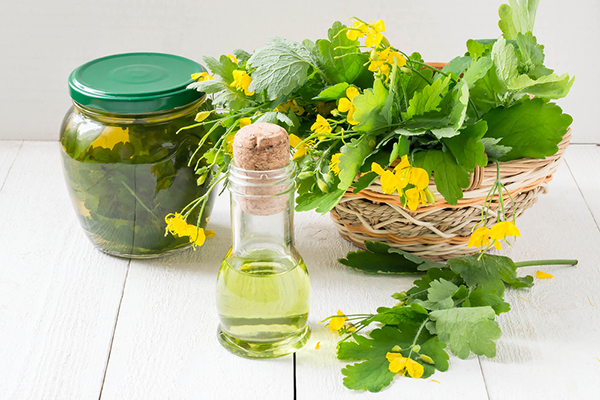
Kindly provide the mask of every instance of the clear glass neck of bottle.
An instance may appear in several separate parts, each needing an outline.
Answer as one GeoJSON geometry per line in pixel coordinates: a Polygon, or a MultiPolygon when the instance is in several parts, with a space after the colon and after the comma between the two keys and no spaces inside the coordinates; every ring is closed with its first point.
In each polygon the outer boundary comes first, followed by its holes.
{"type": "Polygon", "coordinates": [[[231,163],[228,179],[228,186],[231,196],[231,213],[232,247],[228,256],[243,257],[259,253],[277,253],[281,256],[295,259],[299,256],[294,246],[294,232],[293,223],[295,186],[294,175],[294,163],[290,161],[284,168],[267,171],[256,171],[241,169],[231,163]]]}

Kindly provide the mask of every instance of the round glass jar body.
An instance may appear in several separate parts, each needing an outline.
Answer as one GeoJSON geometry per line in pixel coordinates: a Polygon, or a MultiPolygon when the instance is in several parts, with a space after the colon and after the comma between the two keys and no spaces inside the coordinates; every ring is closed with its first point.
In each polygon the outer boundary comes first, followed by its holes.
{"type": "MultiPolygon", "coordinates": [[[[190,161],[204,132],[202,127],[184,130],[177,134],[179,129],[194,124],[194,117],[198,111],[206,108],[202,98],[185,106],[148,113],[134,114],[118,114],[85,107],[75,102],[64,118],[61,130],[61,151],[67,187],[80,222],[91,241],[101,250],[112,255],[139,258],[159,256],[190,246],[189,238],[165,235],[165,216],[170,213],[178,212],[190,202],[206,193],[206,183],[199,186],[193,167],[204,152],[198,151],[195,160],[190,161]]],[[[200,218],[202,229],[206,226],[211,210],[212,198],[200,218]]],[[[195,223],[199,217],[197,209],[188,218],[189,223],[195,223]]]]}

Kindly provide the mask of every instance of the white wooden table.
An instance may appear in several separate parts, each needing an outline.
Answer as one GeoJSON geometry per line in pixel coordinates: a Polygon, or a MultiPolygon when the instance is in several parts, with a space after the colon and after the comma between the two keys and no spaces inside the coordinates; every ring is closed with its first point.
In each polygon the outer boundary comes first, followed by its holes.
{"type": "MultiPolygon", "coordinates": [[[[296,241],[310,271],[313,292],[310,318],[313,334],[308,346],[295,355],[268,361],[256,361],[239,358],[222,349],[216,338],[215,280],[219,265],[230,244],[228,196],[218,198],[210,224],[217,234],[200,249],[161,259],[143,261],[114,258],[98,252],[84,236],[73,211],[63,179],[57,142],[0,141],[0,400],[9,399],[330,399],[365,398],[396,399],[600,399],[600,192],[600,146],[572,145],[563,164],[549,185],[550,191],[517,222],[523,237],[506,253],[517,261],[547,258],[579,258],[578,267],[541,267],[555,276],[549,280],[537,280],[532,290],[508,290],[507,297],[513,311],[498,317],[503,333],[495,360],[476,356],[464,361],[452,356],[448,372],[438,372],[430,379],[397,378],[389,388],[377,394],[352,392],[342,386],[341,363],[335,357],[336,336],[316,322],[341,309],[347,313],[372,312],[379,306],[395,304],[390,294],[408,288],[415,277],[371,276],[348,269],[335,260],[355,248],[338,236],[328,217],[309,212],[296,215],[296,241]]],[[[531,274],[538,268],[530,267],[520,273],[531,274]]]]}

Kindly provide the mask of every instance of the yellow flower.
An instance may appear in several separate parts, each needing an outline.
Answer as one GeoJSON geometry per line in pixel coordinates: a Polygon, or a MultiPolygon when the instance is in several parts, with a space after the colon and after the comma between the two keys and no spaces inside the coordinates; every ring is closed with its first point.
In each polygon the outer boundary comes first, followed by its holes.
{"type": "Polygon", "coordinates": [[[331,161],[329,165],[329,170],[338,176],[340,172],[341,172],[339,166],[340,158],[342,154],[343,153],[337,153],[332,156],[331,161]]]}
{"type": "Polygon", "coordinates": [[[344,327],[344,324],[347,320],[347,318],[341,310],[338,310],[337,313],[338,317],[332,317],[329,323],[329,328],[332,332],[336,332],[340,330],[344,327]]]}
{"type": "Polygon", "coordinates": [[[292,159],[295,160],[303,156],[308,153],[308,151],[313,145],[313,141],[308,141],[301,144],[302,139],[294,134],[289,135],[290,144],[292,148],[296,148],[294,155],[292,159]]]}
{"type": "Polygon", "coordinates": [[[239,124],[240,128],[244,127],[248,125],[252,124],[252,122],[250,118],[244,117],[246,118],[242,118],[239,120],[239,124]]]}
{"type": "Polygon", "coordinates": [[[165,217],[165,221],[167,224],[165,235],[168,233],[179,236],[179,237],[183,236],[187,236],[185,232],[187,231],[188,224],[186,222],[183,218],[181,214],[177,213],[170,213],[165,217]]]}
{"type": "Polygon", "coordinates": [[[352,102],[353,99],[360,94],[357,88],[353,86],[346,89],[346,94],[347,98],[342,98],[339,100],[338,109],[339,112],[347,112],[347,121],[352,125],[356,125],[360,123],[353,119],[353,115],[356,110],[352,102]]]}
{"type": "Polygon", "coordinates": [[[403,67],[406,63],[406,59],[402,55],[388,47],[386,49],[379,51],[371,52],[370,59],[370,63],[368,69],[373,72],[378,72],[387,78],[395,61],[398,67],[403,67]]]}
{"type": "Polygon", "coordinates": [[[509,236],[520,237],[521,235],[519,229],[515,225],[513,221],[504,221],[496,224],[491,228],[490,237],[494,240],[506,240],[506,237],[509,236]]]}
{"type": "Polygon", "coordinates": [[[553,275],[548,273],[544,272],[538,270],[537,272],[536,270],[536,278],[541,279],[549,279],[553,278],[553,275]]]}
{"type": "Polygon", "coordinates": [[[472,233],[469,239],[468,243],[468,247],[476,247],[487,248],[490,244],[490,239],[489,235],[490,233],[490,229],[486,227],[479,227],[472,233]]]}
{"type": "Polygon", "coordinates": [[[359,21],[355,21],[352,26],[353,27],[349,28],[346,32],[346,35],[348,39],[354,41],[368,33],[369,30],[367,26],[363,23],[359,21]]]}
{"type": "Polygon", "coordinates": [[[425,193],[421,190],[419,190],[416,186],[405,191],[404,194],[406,198],[406,205],[410,210],[414,211],[418,208],[419,204],[427,205],[427,201],[425,193]]]}
{"type": "Polygon", "coordinates": [[[177,213],[172,213],[165,216],[165,221],[167,224],[165,236],[169,232],[174,235],[181,237],[188,236],[190,241],[193,245],[194,251],[198,245],[199,246],[203,245],[207,237],[211,237],[215,235],[214,231],[210,230],[205,230],[194,225],[188,225],[181,215],[177,213]]]}
{"type": "Polygon", "coordinates": [[[393,172],[388,170],[384,170],[378,163],[373,162],[371,167],[372,171],[380,175],[380,182],[382,187],[382,191],[386,194],[391,194],[402,189],[407,185],[400,179],[398,175],[393,172]]]}
{"type": "Polygon", "coordinates": [[[215,79],[212,75],[211,77],[207,72],[200,72],[202,73],[197,73],[191,74],[191,78],[195,81],[199,82],[204,81],[214,80],[215,79]]]}
{"type": "Polygon", "coordinates": [[[242,90],[246,96],[250,96],[254,94],[254,92],[250,92],[248,89],[252,81],[251,77],[250,77],[246,71],[240,70],[234,70],[233,73],[234,81],[229,86],[234,87],[238,90],[242,90]]]}
{"type": "Polygon", "coordinates": [[[332,132],[332,128],[327,120],[319,114],[315,123],[312,125],[310,129],[315,132],[321,134],[327,134],[332,132]]]}
{"type": "Polygon", "coordinates": [[[285,103],[281,103],[273,110],[276,111],[287,113],[290,109],[298,116],[300,116],[306,111],[303,107],[298,105],[296,100],[289,100],[285,103]]]}
{"type": "Polygon", "coordinates": [[[410,376],[417,379],[422,377],[424,372],[424,366],[410,358],[403,357],[400,353],[396,353],[388,352],[386,355],[386,359],[390,362],[389,366],[389,370],[394,373],[400,373],[404,374],[405,371],[410,376]]]}
{"type": "Polygon", "coordinates": [[[240,63],[239,62],[235,56],[230,54],[227,55],[227,56],[230,60],[236,64],[240,63]]]}
{"type": "Polygon", "coordinates": [[[382,32],[386,31],[385,30],[385,25],[383,20],[379,19],[377,22],[369,24],[369,30],[366,34],[365,46],[369,47],[377,47],[381,42],[383,38],[382,32]]]}

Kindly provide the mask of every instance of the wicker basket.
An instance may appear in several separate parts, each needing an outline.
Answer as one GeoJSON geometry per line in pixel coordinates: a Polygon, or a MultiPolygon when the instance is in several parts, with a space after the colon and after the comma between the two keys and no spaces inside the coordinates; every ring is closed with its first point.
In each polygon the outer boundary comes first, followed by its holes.
{"type": "MultiPolygon", "coordinates": [[[[331,211],[331,216],[342,237],[363,248],[366,240],[382,242],[392,246],[432,260],[443,260],[452,257],[475,253],[478,249],[466,247],[473,228],[481,219],[481,212],[485,198],[496,178],[496,164],[490,164],[483,168],[477,167],[471,177],[471,184],[463,193],[463,198],[454,205],[449,205],[435,189],[436,200],[434,204],[411,211],[401,206],[398,195],[387,195],[382,192],[379,180],[357,194],[348,191],[342,198],[338,205],[331,211]]],[[[536,202],[539,195],[547,192],[546,183],[550,181],[561,161],[571,138],[570,128],[560,142],[558,153],[545,159],[524,158],[500,164],[501,181],[505,184],[515,202],[515,210],[517,218],[536,202]]],[[[490,213],[488,227],[497,222],[494,213],[490,213]]],[[[497,195],[492,204],[492,210],[496,210],[498,206],[497,195]]],[[[507,216],[512,217],[512,209],[507,211],[507,216]]],[[[436,189],[432,181],[429,188],[436,189]]]]}

